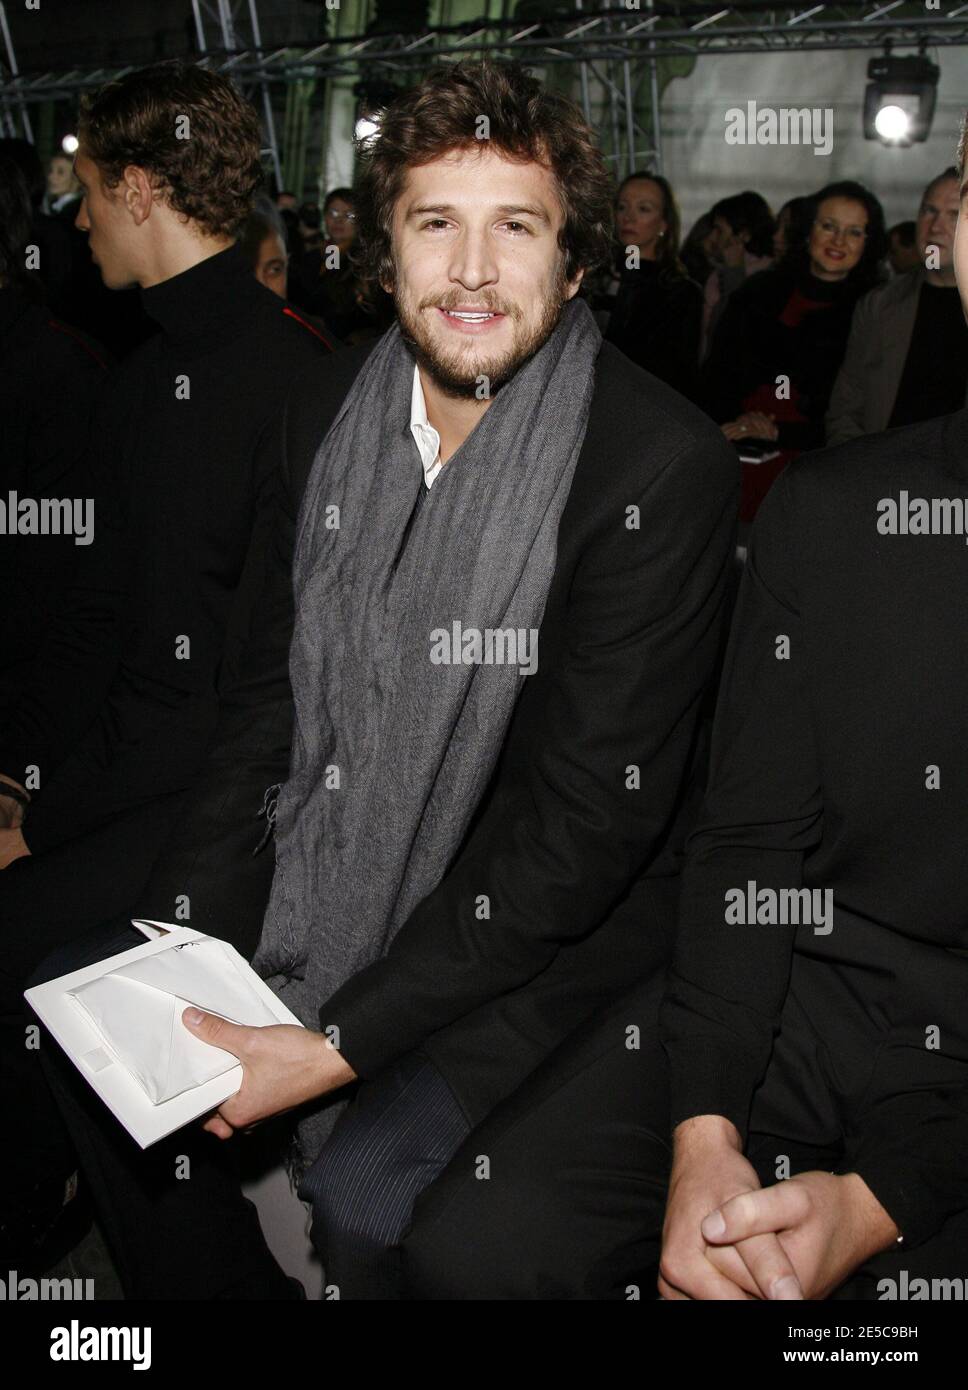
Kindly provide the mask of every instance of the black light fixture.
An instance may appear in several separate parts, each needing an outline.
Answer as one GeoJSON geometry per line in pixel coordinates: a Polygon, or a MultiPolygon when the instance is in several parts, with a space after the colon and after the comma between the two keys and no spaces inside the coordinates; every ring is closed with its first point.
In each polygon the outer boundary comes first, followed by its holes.
{"type": "Polygon", "coordinates": [[[888,49],[884,56],[872,59],[868,63],[868,85],[865,92],[864,115],[864,137],[889,146],[902,147],[927,140],[934,113],[940,70],[922,51],[917,56],[893,57],[888,49]]]}

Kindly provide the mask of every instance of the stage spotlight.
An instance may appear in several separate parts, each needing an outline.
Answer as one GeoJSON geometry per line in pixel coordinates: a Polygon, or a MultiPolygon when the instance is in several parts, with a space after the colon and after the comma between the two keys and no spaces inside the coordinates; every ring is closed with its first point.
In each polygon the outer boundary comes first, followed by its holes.
{"type": "Polygon", "coordinates": [[[900,58],[887,55],[869,60],[864,105],[864,134],[866,139],[875,139],[888,146],[908,146],[915,142],[924,142],[929,133],[934,112],[940,69],[923,54],[900,58]]]}
{"type": "Polygon", "coordinates": [[[75,134],[66,134],[62,141],[62,148],[65,153],[70,155],[74,155],[78,148],[79,143],[78,138],[75,134]]]}

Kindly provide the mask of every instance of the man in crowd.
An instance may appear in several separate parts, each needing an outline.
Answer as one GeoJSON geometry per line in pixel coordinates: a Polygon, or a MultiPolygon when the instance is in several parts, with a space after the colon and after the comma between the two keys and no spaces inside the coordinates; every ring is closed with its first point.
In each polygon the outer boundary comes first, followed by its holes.
{"type": "Polygon", "coordinates": [[[968,337],[953,265],[953,243],[960,210],[960,178],[952,165],[925,188],[916,223],[918,267],[869,292],[855,307],[846,354],[832,393],[826,419],[826,442],[831,445],[871,433],[944,415],[965,406],[968,389],[968,337]]]}
{"type": "Polygon", "coordinates": [[[4,1243],[23,1267],[42,1257],[36,1247],[73,1186],[71,1148],[55,1139],[56,1111],[43,1085],[21,998],[27,976],[48,951],[99,923],[130,912],[198,769],[216,723],[219,682],[246,625],[244,575],[261,561],[257,533],[274,483],[259,451],[295,375],[327,352],[327,344],[254,279],[235,237],[261,179],[258,117],[227,80],[202,68],[166,64],[125,76],[94,95],[82,112],[76,170],[84,196],[77,219],[108,288],[140,287],[145,308],[162,330],[118,368],[102,393],[92,427],[89,472],[81,497],[93,518],[93,537],[79,552],[73,590],[0,734],[0,902],[4,1044],[0,1070],[4,1114],[18,1116],[16,1140],[4,1146],[2,1195],[4,1243]]]}
{"type": "MultiPolygon", "coordinates": [[[[204,1124],[220,1137],[302,1105],[297,1161],[328,1278],[344,1298],[400,1298],[399,1246],[417,1192],[434,1178],[468,1134],[592,1010],[667,958],[685,781],[726,618],[738,482],[735,458],[719,432],[685,400],[604,344],[579,290],[584,273],[608,255],[611,191],[603,160],[577,108],[516,68],[486,65],[440,69],[389,107],[364,158],[357,203],[369,277],[393,294],[399,321],[373,346],[348,350],[291,395],[278,448],[289,480],[288,515],[243,666],[227,747],[240,730],[265,729],[264,749],[278,736],[294,583],[295,617],[290,664],[295,720],[291,766],[275,806],[276,870],[255,965],[307,1027],[240,1028],[206,1014],[185,1025],[243,1058],[244,1086],[204,1124]],[[344,1087],[361,1080],[332,1130],[344,1087]]],[[[284,1297],[290,1294],[206,1133],[187,1130],[141,1154],[69,1065],[48,1050],[48,1062],[85,1163],[100,1184],[101,1212],[129,1296],[284,1297]],[[175,1153],[190,1156],[192,1182],[176,1181],[175,1153]]],[[[38,980],[136,944],[132,932],[103,932],[45,962],[38,980]]],[[[231,862],[189,888],[214,932],[231,862]]],[[[217,742],[209,761],[215,784],[231,763],[217,742]]],[[[224,782],[220,815],[228,828],[238,794],[224,782]]]]}
{"type": "MultiPolygon", "coordinates": [[[[924,1299],[964,1278],[968,1234],[968,872],[968,752],[964,735],[968,653],[963,636],[968,564],[968,409],[803,457],[784,471],[757,517],[725,662],[705,805],[688,845],[673,966],[585,1024],[486,1120],[417,1203],[403,1265],[410,1296],[428,1298],[650,1298],[674,1299],[924,1299]],[[488,1156],[489,1181],[475,1180],[475,1156],[488,1156]]],[[[962,313],[968,317],[968,229],[962,212],[952,239],[962,313]]],[[[962,196],[967,133],[958,152],[962,196]]]]}

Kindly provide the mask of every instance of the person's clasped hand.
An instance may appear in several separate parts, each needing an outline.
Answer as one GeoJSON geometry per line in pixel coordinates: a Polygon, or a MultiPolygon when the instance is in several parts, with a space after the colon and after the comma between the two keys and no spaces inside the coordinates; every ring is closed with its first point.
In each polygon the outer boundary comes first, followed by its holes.
{"type": "Polygon", "coordinates": [[[757,411],[750,411],[742,414],[734,420],[723,424],[720,427],[727,439],[734,440],[748,438],[762,438],[776,441],[779,433],[773,414],[757,411]]]}
{"type": "Polygon", "coordinates": [[[898,1240],[898,1228],[857,1173],[838,1175],[814,1169],[758,1190],[735,1196],[718,1206],[701,1221],[702,1238],[713,1247],[743,1249],[752,1240],[777,1239],[794,1268],[804,1298],[824,1299],[865,1261],[898,1240]]]}
{"type": "MultiPolygon", "coordinates": [[[[710,1214],[761,1190],[755,1169],[743,1155],[738,1131],[724,1116],[698,1116],[676,1127],[675,1148],[663,1233],[658,1290],[665,1300],[695,1299],[699,1300],[802,1299],[803,1293],[791,1258],[774,1231],[751,1231],[743,1238],[707,1240],[702,1223],[710,1214]]],[[[737,1207],[732,1207],[729,1218],[736,1219],[737,1207]]]]}

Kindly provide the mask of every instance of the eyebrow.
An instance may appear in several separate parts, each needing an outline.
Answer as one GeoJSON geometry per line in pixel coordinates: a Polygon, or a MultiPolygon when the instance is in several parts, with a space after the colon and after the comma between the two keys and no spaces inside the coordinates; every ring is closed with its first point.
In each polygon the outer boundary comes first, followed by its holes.
{"type": "MultiPolygon", "coordinates": [[[[539,206],[531,205],[499,205],[495,210],[502,216],[514,217],[521,214],[530,216],[550,226],[550,218],[544,209],[539,206]]],[[[431,205],[421,204],[409,210],[408,219],[428,213],[434,213],[442,215],[453,215],[457,210],[451,205],[431,205]]]]}

